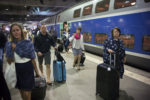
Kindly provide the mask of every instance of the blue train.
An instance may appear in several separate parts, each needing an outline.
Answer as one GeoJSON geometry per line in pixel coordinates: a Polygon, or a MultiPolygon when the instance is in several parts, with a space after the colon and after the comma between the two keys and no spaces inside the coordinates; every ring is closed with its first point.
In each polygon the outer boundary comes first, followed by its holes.
{"type": "Polygon", "coordinates": [[[133,66],[137,67],[150,71],[150,0],[90,0],[87,2],[81,2],[81,3],[70,8],[54,16],[52,16],[42,21],[41,22],[42,25],[43,23],[47,25],[48,30],[52,27],[54,27],[57,32],[56,32],[58,37],[61,37],[61,35],[63,31],[64,26],[63,22],[67,22],[71,34],[74,33],[77,27],[82,27],[82,31],[84,38],[84,40],[85,50],[98,55],[102,55],[103,47],[104,40],[111,37],[111,30],[115,27],[119,27],[121,30],[121,37],[120,37],[123,41],[126,49],[127,59],[127,63],[133,66]]]}

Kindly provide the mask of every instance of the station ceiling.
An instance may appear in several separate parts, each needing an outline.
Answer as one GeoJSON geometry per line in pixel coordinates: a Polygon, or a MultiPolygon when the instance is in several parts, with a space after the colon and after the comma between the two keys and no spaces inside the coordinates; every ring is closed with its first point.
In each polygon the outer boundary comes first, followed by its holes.
{"type": "Polygon", "coordinates": [[[40,21],[47,17],[54,15],[78,3],[88,1],[90,0],[0,0],[0,21],[6,21],[10,22],[19,21],[40,21]]]}

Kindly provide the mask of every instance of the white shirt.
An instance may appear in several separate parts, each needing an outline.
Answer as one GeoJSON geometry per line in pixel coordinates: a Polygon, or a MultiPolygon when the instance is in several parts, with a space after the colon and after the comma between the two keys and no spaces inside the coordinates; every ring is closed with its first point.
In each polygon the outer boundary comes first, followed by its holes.
{"type": "Polygon", "coordinates": [[[14,52],[15,62],[18,63],[25,63],[31,60],[31,59],[23,57],[22,59],[16,52],[14,52]]]}
{"type": "Polygon", "coordinates": [[[84,50],[83,37],[82,33],[81,36],[81,38],[79,39],[75,39],[73,34],[72,37],[69,38],[69,41],[72,42],[72,48],[79,49],[80,49],[84,50]]]}

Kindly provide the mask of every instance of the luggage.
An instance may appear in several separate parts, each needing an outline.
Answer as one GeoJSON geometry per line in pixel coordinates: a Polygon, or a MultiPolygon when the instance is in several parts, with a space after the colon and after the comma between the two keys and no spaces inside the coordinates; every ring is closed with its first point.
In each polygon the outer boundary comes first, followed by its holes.
{"type": "MultiPolygon", "coordinates": [[[[110,61],[110,65],[108,64],[103,63],[98,65],[97,67],[97,71],[96,86],[96,94],[101,96],[101,97],[105,99],[103,100],[116,100],[119,96],[119,86],[120,82],[119,77],[119,73],[117,69],[114,67],[116,67],[115,64],[115,62],[113,67],[111,64],[111,59],[110,61]]],[[[114,55],[114,62],[115,60],[116,59],[114,55]]],[[[111,58],[111,53],[110,55],[110,60],[111,58]]]]}
{"type": "Polygon", "coordinates": [[[65,61],[63,57],[61,56],[60,52],[56,51],[55,52],[55,56],[57,57],[57,61],[65,61]]]}
{"type": "MultiPolygon", "coordinates": [[[[53,76],[54,76],[54,81],[57,81],[57,82],[63,82],[66,81],[66,68],[65,68],[65,60],[58,60],[58,57],[57,60],[55,60],[55,57],[53,62],[53,76]]],[[[57,54],[56,56],[57,57],[58,54],[60,53],[58,51],[56,53],[57,54]],[[58,54],[57,53],[58,53],[58,54]]],[[[60,55],[60,56],[62,56],[60,55]]]]}
{"type": "Polygon", "coordinates": [[[45,78],[40,77],[36,77],[35,80],[35,86],[33,90],[32,88],[31,99],[32,100],[44,100],[44,99],[46,95],[46,82],[45,78]]]}
{"type": "MultiPolygon", "coordinates": [[[[80,65],[83,65],[85,60],[85,53],[82,53],[81,56],[80,65]]],[[[78,58],[76,61],[76,65],[78,60],[78,58]]]]}
{"type": "Polygon", "coordinates": [[[63,44],[59,44],[58,49],[59,52],[63,52],[64,46],[63,48],[63,44]]]}

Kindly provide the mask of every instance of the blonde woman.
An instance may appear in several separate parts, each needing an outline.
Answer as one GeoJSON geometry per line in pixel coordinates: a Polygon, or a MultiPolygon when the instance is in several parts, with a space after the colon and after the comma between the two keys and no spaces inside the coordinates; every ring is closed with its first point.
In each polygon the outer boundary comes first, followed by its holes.
{"type": "Polygon", "coordinates": [[[20,92],[22,99],[23,100],[31,100],[31,91],[33,88],[35,83],[34,78],[34,69],[35,71],[37,76],[40,76],[38,71],[37,68],[35,60],[35,53],[33,45],[31,41],[27,40],[24,39],[24,36],[22,28],[19,24],[12,24],[10,30],[10,35],[11,41],[6,44],[6,55],[8,63],[11,64],[13,62],[15,62],[16,73],[17,79],[16,88],[18,88],[20,92]]]}

